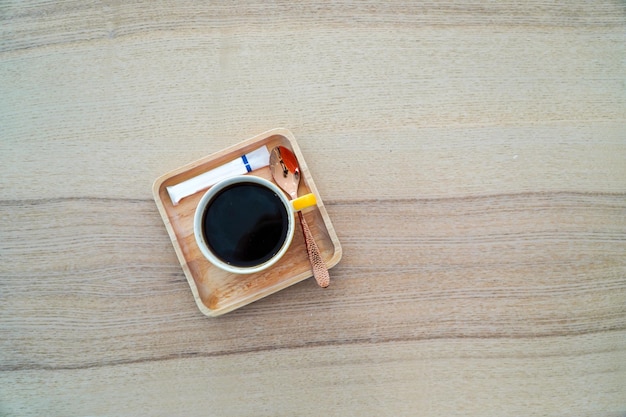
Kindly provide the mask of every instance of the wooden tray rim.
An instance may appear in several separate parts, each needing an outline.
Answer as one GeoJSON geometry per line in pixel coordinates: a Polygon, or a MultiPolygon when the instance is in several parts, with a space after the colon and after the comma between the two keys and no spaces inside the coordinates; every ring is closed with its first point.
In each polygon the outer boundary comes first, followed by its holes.
{"type": "Polygon", "coordinates": [[[259,143],[274,136],[282,136],[289,142],[299,162],[306,186],[318,197],[317,206],[334,250],[332,257],[327,262],[327,268],[331,268],[339,262],[342,256],[342,248],[319,193],[302,153],[292,132],[285,128],[274,128],[221,150],[213,153],[168,172],[160,176],[153,182],[152,191],[159,212],[164,223],[178,259],[191,290],[195,301],[200,311],[205,315],[211,317],[216,317],[251,303],[311,277],[313,272],[298,274],[280,281],[282,285],[276,285],[248,300],[216,309],[212,309],[205,305],[199,293],[193,273],[190,269],[164,203],[161,197],[163,188],[167,182],[174,184],[196,176],[206,171],[193,172],[203,165],[235,153],[246,153],[257,148],[259,143]],[[174,181],[175,177],[181,177],[174,181]]]}

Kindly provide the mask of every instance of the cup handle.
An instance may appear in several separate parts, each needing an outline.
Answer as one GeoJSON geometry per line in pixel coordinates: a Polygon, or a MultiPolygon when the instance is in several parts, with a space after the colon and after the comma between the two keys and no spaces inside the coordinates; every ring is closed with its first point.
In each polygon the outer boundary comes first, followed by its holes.
{"type": "Polygon", "coordinates": [[[300,211],[306,208],[316,205],[317,202],[314,193],[310,193],[291,200],[292,205],[295,211],[300,211]]]}

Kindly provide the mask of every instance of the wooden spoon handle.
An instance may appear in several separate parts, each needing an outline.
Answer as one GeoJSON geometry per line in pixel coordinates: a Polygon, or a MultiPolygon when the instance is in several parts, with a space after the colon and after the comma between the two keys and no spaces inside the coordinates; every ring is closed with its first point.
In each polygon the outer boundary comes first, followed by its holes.
{"type": "Polygon", "coordinates": [[[330,278],[328,270],[313,236],[301,211],[298,211],[299,216],[303,232],[309,259],[313,271],[313,275],[320,287],[325,288],[330,284],[330,278]]]}

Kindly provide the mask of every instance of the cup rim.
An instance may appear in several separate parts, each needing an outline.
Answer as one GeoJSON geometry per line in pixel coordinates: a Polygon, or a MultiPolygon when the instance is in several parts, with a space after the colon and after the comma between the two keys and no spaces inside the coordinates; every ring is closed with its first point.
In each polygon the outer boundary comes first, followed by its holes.
{"type": "Polygon", "coordinates": [[[295,230],[295,219],[293,207],[290,202],[280,188],[273,183],[261,177],[241,175],[224,179],[213,185],[201,198],[196,208],[194,216],[194,236],[197,244],[203,256],[215,266],[225,271],[237,274],[250,274],[262,271],[270,267],[280,260],[289,248],[293,239],[295,230]],[[288,226],[287,235],[279,251],[273,257],[261,264],[249,267],[240,267],[231,265],[218,258],[209,248],[205,241],[202,229],[203,216],[207,206],[211,199],[223,189],[229,186],[238,183],[254,183],[262,185],[274,191],[279,197],[286,209],[288,217],[288,226]]]}

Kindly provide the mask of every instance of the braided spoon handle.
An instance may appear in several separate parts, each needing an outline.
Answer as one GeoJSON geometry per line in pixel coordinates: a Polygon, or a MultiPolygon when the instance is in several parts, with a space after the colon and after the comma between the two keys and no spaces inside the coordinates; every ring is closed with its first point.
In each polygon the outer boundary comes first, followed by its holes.
{"type": "Polygon", "coordinates": [[[325,288],[330,284],[330,278],[329,273],[318,247],[305,219],[301,211],[298,211],[299,216],[303,232],[309,259],[313,271],[313,275],[320,287],[325,288]]]}

